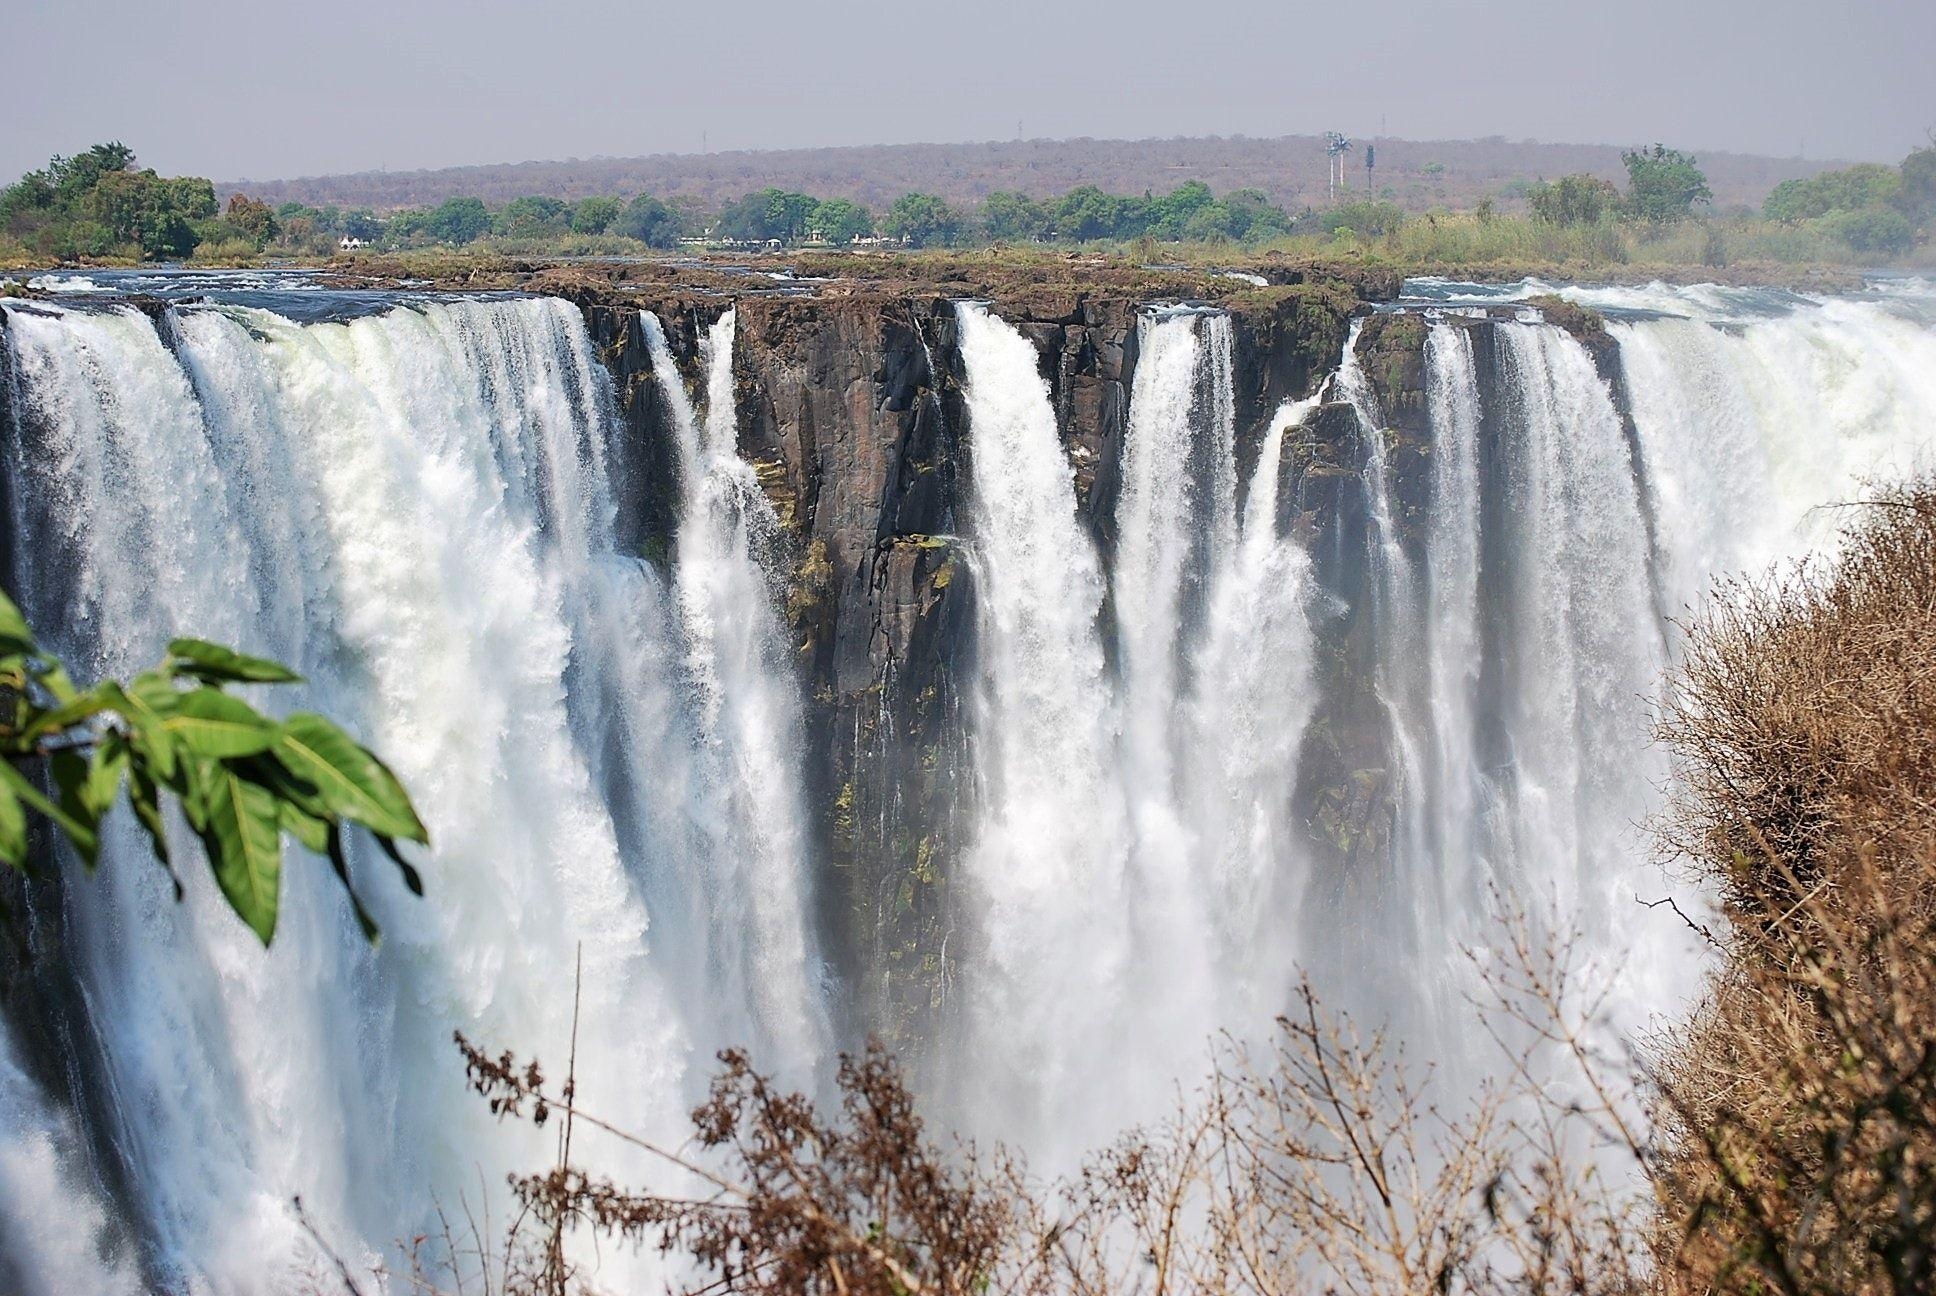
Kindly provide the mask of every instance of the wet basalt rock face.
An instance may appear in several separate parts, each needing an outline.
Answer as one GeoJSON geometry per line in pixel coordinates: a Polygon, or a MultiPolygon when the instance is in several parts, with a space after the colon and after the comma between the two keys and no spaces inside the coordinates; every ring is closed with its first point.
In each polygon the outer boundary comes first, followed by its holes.
{"type": "MultiPolygon", "coordinates": [[[[697,292],[595,284],[545,285],[578,301],[615,382],[620,412],[641,450],[639,479],[627,486],[636,551],[658,561],[671,555],[679,494],[673,428],[640,333],[639,310],[655,313],[690,386],[700,383],[699,341],[726,308],[738,312],[734,370],[741,444],[784,528],[775,574],[806,705],[806,784],[819,847],[831,867],[820,888],[822,934],[842,983],[855,988],[852,1026],[906,1040],[918,1039],[947,996],[948,883],[974,809],[965,756],[964,689],[973,672],[975,583],[961,543],[972,442],[964,410],[956,302],[978,297],[1034,344],[1074,474],[1080,517],[1106,552],[1111,545],[1118,476],[1138,349],[1138,321],[1151,301],[1138,290],[1013,282],[911,285],[917,290],[697,292]]],[[[1222,303],[1233,316],[1239,467],[1246,475],[1273,411],[1335,370],[1363,285],[1326,282],[1235,286],[1222,303]]],[[[1287,498],[1288,524],[1326,535],[1320,543],[1363,551],[1362,502],[1343,483],[1356,470],[1358,434],[1327,409],[1302,436],[1309,461],[1287,498]]],[[[1340,594],[1362,575],[1338,572],[1340,594]]]]}

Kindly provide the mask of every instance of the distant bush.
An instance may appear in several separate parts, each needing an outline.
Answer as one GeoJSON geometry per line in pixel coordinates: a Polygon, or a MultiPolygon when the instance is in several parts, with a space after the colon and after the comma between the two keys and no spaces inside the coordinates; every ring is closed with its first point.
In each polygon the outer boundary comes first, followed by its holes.
{"type": "Polygon", "coordinates": [[[1826,216],[1833,213],[1889,204],[1898,199],[1903,187],[1901,173],[1895,168],[1873,164],[1864,164],[1838,171],[1827,172],[1811,178],[1786,181],[1775,187],[1764,202],[1763,213],[1770,219],[1789,223],[1826,216]]]}
{"type": "Polygon", "coordinates": [[[812,228],[827,242],[836,245],[847,245],[857,238],[870,235],[875,231],[872,214],[864,207],[847,199],[836,199],[819,202],[812,216],[812,228]]]}
{"type": "Polygon", "coordinates": [[[676,212],[658,199],[649,195],[641,195],[630,202],[609,228],[610,232],[638,240],[650,247],[669,248],[676,246],[681,232],[681,220],[676,212]]]}
{"type": "Polygon", "coordinates": [[[562,200],[547,196],[529,196],[516,199],[499,209],[492,221],[491,230],[500,237],[518,239],[534,239],[566,232],[571,226],[571,207],[562,200]]]}
{"type": "Polygon", "coordinates": [[[1550,183],[1540,182],[1528,188],[1525,195],[1536,218],[1558,225],[1582,225],[1598,223],[1620,209],[1621,195],[1616,186],[1606,180],[1587,174],[1570,174],[1550,183]]]}
{"type": "Polygon", "coordinates": [[[448,199],[426,215],[422,225],[423,232],[441,241],[460,246],[473,242],[491,230],[493,226],[492,216],[479,199],[466,197],[448,199]]]}
{"type": "Polygon", "coordinates": [[[1023,194],[1009,191],[995,191],[984,199],[979,211],[979,221],[982,234],[992,241],[1012,242],[1045,240],[1050,235],[1053,218],[1047,206],[1023,194]]]}
{"type": "Polygon", "coordinates": [[[569,225],[574,234],[601,234],[609,231],[625,209],[624,201],[607,195],[582,199],[571,210],[569,225]]]}
{"type": "Polygon", "coordinates": [[[952,206],[934,195],[915,192],[898,198],[881,222],[881,231],[891,237],[904,239],[911,248],[950,244],[962,230],[964,222],[952,206]]]}
{"type": "Polygon", "coordinates": [[[1888,207],[1871,207],[1860,210],[1842,212],[1830,219],[1830,229],[1852,249],[1859,253],[1893,256],[1909,251],[1915,244],[1916,231],[1907,218],[1898,211],[1888,207]]]}
{"type": "Polygon", "coordinates": [[[1656,143],[1652,148],[1627,152],[1622,156],[1629,176],[1625,202],[1626,212],[1634,218],[1660,224],[1683,220],[1691,216],[1694,206],[1711,202],[1712,194],[1707,179],[1692,156],[1656,143]]]}

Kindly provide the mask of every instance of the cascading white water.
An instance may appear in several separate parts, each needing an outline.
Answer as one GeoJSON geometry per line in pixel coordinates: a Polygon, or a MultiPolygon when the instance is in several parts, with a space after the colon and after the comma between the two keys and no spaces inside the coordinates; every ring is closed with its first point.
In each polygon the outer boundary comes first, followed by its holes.
{"type": "MultiPolygon", "coordinates": [[[[1459,901],[1467,915],[1499,879],[1491,875],[1480,834],[1482,809],[1493,800],[1478,752],[1478,688],[1482,647],[1479,621],[1481,493],[1479,453],[1480,421],[1479,385],[1470,333],[1438,324],[1429,331],[1426,344],[1427,397],[1434,438],[1426,544],[1431,560],[1425,607],[1428,640],[1426,668],[1428,695],[1432,700],[1432,728],[1422,801],[1428,829],[1424,842],[1439,866],[1435,873],[1440,901],[1459,901]]],[[[1456,937],[1470,940],[1475,934],[1467,926],[1456,937]]]]}
{"type": "MultiPolygon", "coordinates": [[[[695,1047],[746,1041],[789,1066],[809,1066],[822,1046],[822,991],[811,963],[798,829],[761,818],[799,794],[772,695],[789,683],[645,564],[613,549],[615,418],[580,315],[565,302],[532,300],[403,308],[344,324],[297,325],[260,309],[171,313],[174,350],[134,311],[9,311],[6,333],[32,454],[10,468],[28,517],[61,533],[17,535],[31,616],[84,672],[122,672],[150,663],[173,633],[196,633],[285,657],[310,678],[303,691],[264,700],[339,714],[390,759],[417,799],[436,844],[423,866],[429,900],[403,897],[380,860],[352,859],[386,934],[379,952],[361,946],[322,863],[291,854],[279,938],[266,954],[223,909],[204,873],[184,868],[190,903],[178,908],[126,823],[113,827],[101,873],[69,888],[74,950],[107,1081],[91,1100],[125,1169],[154,1272],[221,1292],[274,1289],[309,1252],[290,1202],[351,1259],[376,1258],[479,1189],[498,1196],[504,1171],[544,1165],[549,1135],[497,1123],[466,1092],[450,1029],[566,1067],[579,957],[584,968],[576,1069],[580,1097],[622,1127],[675,1135],[710,1063],[695,1047]],[[742,817],[726,830],[754,859],[715,849],[723,806],[742,817]],[[688,688],[699,645],[726,664],[688,688]],[[646,916],[664,905],[666,940],[646,916]],[[769,780],[749,807],[746,779],[769,780]]],[[[709,514],[681,525],[698,563],[719,528],[709,514]]],[[[619,1174],[653,1172],[615,1145],[599,1157],[619,1174]]],[[[616,1282],[639,1260],[619,1252],[598,1272],[616,1282]]]]}
{"type": "MultiPolygon", "coordinates": [[[[1489,942],[1494,896],[1582,931],[1581,952],[1615,980],[1614,1021],[1631,1030],[1676,1007],[1697,984],[1698,952],[1681,926],[1645,914],[1638,903],[1676,890],[1652,863],[1645,831],[1671,773],[1648,731],[1678,632],[1660,616],[1697,611],[1713,579],[1800,556],[1829,539],[1835,517],[1821,505],[1859,496],[1863,479],[1896,480],[1928,462],[1936,437],[1936,333],[1876,303],[1806,304],[1743,317],[1697,290],[1572,292],[1588,304],[1644,306],[1655,314],[1611,323],[1635,437],[1628,438],[1614,392],[1580,342],[1542,322],[1492,323],[1493,375],[1481,378],[1469,329],[1439,322],[1427,333],[1426,368],[1432,447],[1422,566],[1413,567],[1392,524],[1379,437],[1368,456],[1381,679],[1398,771],[1397,892],[1372,907],[1405,913],[1411,941],[1400,950],[1427,1023],[1462,992],[1465,949],[1489,942]]],[[[1340,384],[1373,428],[1379,419],[1352,354],[1340,384]]],[[[1448,1039],[1432,1047],[1450,1062],[1461,1046],[1448,1039]]],[[[1405,1017],[1405,1003],[1377,1005],[1405,1017]]]]}
{"type": "Polygon", "coordinates": [[[1055,1136],[1064,1155],[1090,1142],[1096,1123],[1066,1126],[1067,1100],[1093,1082],[1122,1041],[1116,1027],[1132,959],[1123,853],[1127,808],[1109,766],[1115,720],[1097,625],[1105,586],[1095,546],[1078,521],[1072,479],[1033,344],[978,304],[957,308],[973,469],[968,524],[980,626],[969,721],[981,818],[963,863],[982,950],[963,975],[965,994],[959,1109],[983,1131],[1002,1127],[1040,1148],[1055,1136]]]}
{"type": "Polygon", "coordinates": [[[703,927],[715,943],[708,972],[731,988],[727,1000],[752,1006],[757,1033],[730,1029],[711,1040],[716,1049],[751,1039],[771,1042],[767,1064],[804,1078],[826,1050],[828,1029],[822,990],[807,947],[805,868],[808,852],[799,768],[805,755],[797,694],[766,568],[779,523],[750,466],[738,455],[732,360],[737,315],[729,309],[711,326],[703,343],[707,398],[703,421],[697,416],[656,316],[643,312],[641,320],[656,379],[673,412],[685,496],[673,578],[684,632],[686,668],[697,700],[696,726],[708,795],[698,815],[711,873],[701,890],[714,915],[703,927]]]}
{"type": "Polygon", "coordinates": [[[1231,330],[1228,316],[1185,313],[1143,320],[1125,445],[1112,570],[1119,671],[1106,673],[1100,619],[1105,582],[1091,540],[1079,521],[1072,481],[1032,343],[977,305],[959,308],[973,476],[968,525],[982,615],[978,704],[970,721],[984,804],[969,861],[983,949],[967,957],[969,1034],[956,1064],[976,1098],[968,1117],[1019,1140],[1045,1164],[1057,1167],[1128,1122],[1157,1114],[1187,1059],[1199,1057],[1219,1022],[1274,1010],[1291,948],[1272,927],[1297,885],[1286,864],[1296,753],[1311,700],[1304,553],[1277,533],[1276,491],[1284,431],[1306,410],[1288,407],[1268,430],[1241,521],[1237,513],[1231,330]]]}
{"type": "Polygon", "coordinates": [[[1189,753],[1183,773],[1192,822],[1198,829],[1195,872],[1209,896],[1216,997],[1206,1010],[1235,1022],[1254,1021],[1276,1011],[1298,947],[1278,933],[1289,929],[1307,878],[1302,865],[1289,805],[1305,729],[1316,703],[1312,630],[1308,615],[1310,563],[1307,553],[1277,526],[1284,438],[1319,404],[1315,396],[1281,406],[1267,426],[1245,499],[1234,549],[1214,571],[1201,637],[1194,646],[1189,753]]]}
{"type": "Polygon", "coordinates": [[[139,1279],[125,1249],[125,1232],[114,1228],[104,1195],[89,1178],[79,1132],[72,1121],[50,1107],[40,1089],[18,1069],[0,1032],[0,1288],[26,1296],[61,1296],[75,1291],[110,1296],[132,1296],[140,1290],[139,1279]]]}

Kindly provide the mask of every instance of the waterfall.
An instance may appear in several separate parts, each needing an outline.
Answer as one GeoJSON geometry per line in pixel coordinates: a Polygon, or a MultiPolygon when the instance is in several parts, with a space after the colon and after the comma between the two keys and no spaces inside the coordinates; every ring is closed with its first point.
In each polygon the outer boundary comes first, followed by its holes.
{"type": "MultiPolygon", "coordinates": [[[[672,480],[651,481],[580,310],[555,299],[398,299],[351,319],[296,319],[237,301],[145,312],[83,295],[4,304],[6,573],[34,625],[84,678],[144,668],[181,632],[288,660],[307,681],[256,700],[335,714],[396,765],[432,831],[420,901],[360,842],[350,863],[385,937],[365,946],[324,863],[292,852],[277,943],[266,953],[228,911],[196,859],[179,906],[134,824],[112,818],[96,875],[63,868],[25,924],[46,948],[30,1002],[0,1024],[0,1280],[31,1291],[278,1291],[315,1259],[293,1205],[359,1271],[487,1194],[501,1223],[504,1175],[552,1164],[552,1134],[496,1121],[467,1088],[449,1031],[565,1069],[575,1013],[580,1098],[619,1127],[679,1143],[719,1047],[741,1045],[792,1085],[822,1083],[845,1015],[816,938],[821,859],[802,678],[779,608],[790,537],[740,452],[731,308],[683,355],[654,314],[632,315],[651,372],[626,376],[671,450],[672,480]],[[632,553],[640,491],[674,503],[669,553],[632,553]]],[[[1564,289],[1609,314],[1607,338],[1581,339],[1504,300],[1549,290],[1529,284],[1427,312],[1420,369],[1360,363],[1361,320],[1326,391],[1357,408],[1361,441],[1312,399],[1262,409],[1227,314],[1169,306],[1138,318],[1119,456],[1082,498],[1036,343],[981,304],[956,308],[958,357],[938,341],[927,372],[938,401],[958,358],[968,461],[960,512],[961,682],[963,840],[945,889],[949,999],[934,1012],[932,1125],[1007,1140],[1047,1173],[1170,1105],[1217,1033],[1267,1031],[1301,965],[1324,992],[1461,1081],[1478,1078],[1466,949],[1496,940],[1499,900],[1573,927],[1623,1029],[1676,1009],[1699,984],[1699,955],[1680,923],[1636,904],[1670,893],[1644,835],[1674,774],[1648,727],[1679,642],[1668,616],[1700,608],[1716,577],[1789,565],[1833,540],[1842,502],[1936,462],[1936,319],[1927,285],[1827,300],[1709,288],[1564,289]],[[1366,812],[1346,870],[1323,873],[1331,826],[1305,797],[1337,794],[1366,812]],[[1360,547],[1312,563],[1313,524],[1360,547]],[[1392,371],[1424,382],[1381,411],[1392,371]]],[[[657,1256],[582,1253],[601,1287],[634,1289],[664,1280],[657,1256]]],[[[622,1182],[654,1182],[655,1166],[589,1134],[585,1162],[622,1182]]]]}
{"type": "Polygon", "coordinates": [[[656,316],[640,315],[655,377],[673,414],[684,498],[673,571],[684,634],[685,667],[696,702],[703,799],[696,808],[710,870],[701,890],[713,912],[705,928],[716,947],[707,973],[731,988],[727,1001],[752,1005],[758,1031],[715,1035],[714,1049],[754,1039],[771,1042],[769,1062],[797,1077],[809,1074],[828,1043],[823,993],[805,941],[807,836],[799,770],[806,754],[798,702],[769,573],[779,523],[750,465],[738,456],[732,361],[737,316],[729,309],[710,327],[702,345],[706,368],[706,409],[698,418],[656,316]]]}
{"type": "MultiPolygon", "coordinates": [[[[363,947],[321,862],[291,855],[277,943],[265,954],[223,908],[203,870],[183,868],[189,902],[177,907],[128,823],[110,824],[100,873],[66,887],[73,958],[103,1080],[87,1094],[91,1120],[125,1173],[151,1273],[224,1291],[261,1291],[310,1255],[290,1201],[355,1264],[376,1259],[450,1209],[551,1155],[548,1134],[495,1122],[465,1087],[449,1030],[539,1057],[560,1074],[569,1058],[576,962],[584,967],[576,1066],[580,1097],[619,1127],[676,1136],[710,1066],[702,1050],[732,1039],[800,1068],[818,1057],[825,1012],[809,946],[787,679],[757,655],[761,585],[740,526],[716,502],[721,437],[730,453],[730,387],[689,447],[680,555],[750,606],[720,607],[615,548],[613,470],[624,455],[606,378],[575,308],[557,300],[404,307],[346,323],[299,325],[260,309],[176,310],[156,324],[134,310],[9,310],[5,335],[19,403],[12,452],[22,590],[31,619],[82,674],[122,673],[153,661],[172,634],[198,633],[289,659],[309,684],[266,702],[338,714],[389,758],[418,800],[436,847],[423,862],[428,899],[403,896],[383,862],[353,853],[352,864],[386,934],[379,951],[363,947]]],[[[600,1149],[601,1168],[639,1178],[652,1170],[616,1145],[600,1149]]],[[[597,1271],[615,1282],[644,1261],[620,1252],[597,1271]]],[[[730,321],[714,339],[715,373],[730,373],[730,321]]]]}
{"type": "Polygon", "coordinates": [[[1298,892],[1295,871],[1286,868],[1296,756],[1311,703],[1305,554],[1277,531],[1276,493],[1284,433],[1310,406],[1286,406],[1267,430],[1241,518],[1238,513],[1231,323],[1223,314],[1181,313],[1143,318],[1125,442],[1114,559],[1106,573],[1079,518],[1072,477],[1031,342],[972,304],[959,309],[973,475],[967,527],[982,613],[977,704],[970,720],[983,812],[969,860],[982,948],[963,973],[972,1024],[957,1064],[979,1097],[983,1127],[1008,1131],[1053,1167],[1129,1122],[1161,1113],[1181,1059],[1201,1057],[1218,1023],[1274,1012],[1291,951],[1274,927],[1298,892]],[[1104,591],[1113,591],[1118,670],[1106,671],[1102,621],[1104,591]]]}
{"type": "Polygon", "coordinates": [[[967,1001],[961,1082],[965,1118],[988,1130],[1005,1114],[1034,1142],[1056,1137],[1070,1152],[1084,1145],[1096,1127],[1066,1128],[1067,1101],[1108,1072],[1133,956],[1123,855],[1127,810],[1109,765],[1116,720],[1097,626],[1105,585],[1095,545],[1079,523],[1067,461],[1032,343],[979,305],[964,304],[957,309],[973,468],[967,523],[980,624],[978,670],[968,699],[980,818],[964,862],[982,952],[963,976],[967,1001]]]}

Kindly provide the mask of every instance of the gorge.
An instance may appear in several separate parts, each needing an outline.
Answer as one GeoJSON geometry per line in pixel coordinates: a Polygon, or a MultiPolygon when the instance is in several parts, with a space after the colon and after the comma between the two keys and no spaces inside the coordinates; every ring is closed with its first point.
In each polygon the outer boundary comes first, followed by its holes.
{"type": "MultiPolygon", "coordinates": [[[[1733,288],[1485,286],[1263,266],[1252,278],[1177,276],[1122,284],[537,278],[519,293],[345,288],[305,276],[52,276],[40,296],[0,302],[0,570],[41,634],[87,673],[127,671],[185,632],[278,657],[308,679],[294,702],[337,714],[398,769],[432,830],[421,901],[352,855],[386,939],[367,948],[319,861],[291,860],[283,931],[265,953],[194,868],[181,905],[128,822],[109,835],[103,868],[7,882],[9,921],[28,957],[6,992],[0,1063],[0,1247],[21,1290],[271,1290],[311,1260],[309,1228],[363,1263],[550,1154],[535,1130],[497,1123],[467,1091],[450,1031],[574,1068],[582,1099],[615,1124],[676,1142],[719,1049],[734,1045],[809,1090],[838,1051],[878,1034],[910,1060],[937,1125],[1019,1145],[1047,1172],[1160,1109],[1218,1031],[1250,1032],[1283,1008],[1296,971],[1455,1072],[1480,1065],[1453,1012],[1505,898],[1575,925],[1628,1030],[1677,1010],[1703,966],[1690,932],[1639,903],[1675,893],[1644,831],[1673,774],[1649,729],[1682,618],[1718,578],[1761,573],[1833,542],[1836,504],[1936,463],[1936,286],[1902,279],[1835,296],[1733,288]]],[[[599,1279],[617,1287],[658,1257],[605,1254],[599,1279]]],[[[601,1169],[648,1173],[614,1145],[601,1169]]]]}

